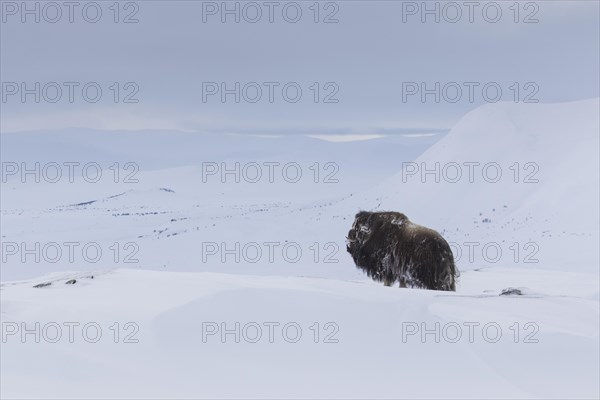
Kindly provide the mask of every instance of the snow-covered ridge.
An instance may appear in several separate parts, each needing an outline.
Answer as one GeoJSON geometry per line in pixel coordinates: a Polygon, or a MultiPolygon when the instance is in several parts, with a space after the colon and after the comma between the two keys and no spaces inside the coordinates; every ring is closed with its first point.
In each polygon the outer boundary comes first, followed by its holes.
{"type": "Polygon", "coordinates": [[[560,268],[596,270],[600,260],[597,247],[600,223],[599,164],[599,99],[555,104],[525,104],[503,103],[485,105],[467,114],[448,134],[395,176],[370,191],[371,197],[377,197],[380,209],[400,209],[413,220],[434,226],[445,231],[450,240],[472,240],[532,242],[538,243],[545,262],[539,265],[560,268]]]}

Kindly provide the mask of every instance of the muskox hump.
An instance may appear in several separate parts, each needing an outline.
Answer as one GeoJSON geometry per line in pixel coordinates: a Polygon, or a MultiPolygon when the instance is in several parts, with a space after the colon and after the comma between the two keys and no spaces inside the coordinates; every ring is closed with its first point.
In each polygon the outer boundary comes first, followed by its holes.
{"type": "Polygon", "coordinates": [[[390,286],[398,282],[400,287],[409,287],[436,290],[455,291],[456,285],[456,271],[453,255],[450,247],[444,238],[436,231],[413,223],[403,214],[396,212],[371,212],[361,211],[356,216],[347,238],[347,250],[352,257],[357,267],[362,270],[375,281],[383,282],[386,286],[390,286]]]}

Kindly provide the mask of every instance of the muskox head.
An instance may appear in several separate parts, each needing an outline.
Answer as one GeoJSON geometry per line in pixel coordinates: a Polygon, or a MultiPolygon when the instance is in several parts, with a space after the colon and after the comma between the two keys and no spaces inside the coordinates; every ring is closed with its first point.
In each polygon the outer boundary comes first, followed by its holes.
{"type": "Polygon", "coordinates": [[[409,222],[408,218],[403,214],[398,212],[373,212],[361,211],[356,214],[354,223],[347,236],[347,250],[351,255],[359,268],[368,269],[375,268],[374,262],[374,258],[378,258],[377,254],[382,250],[382,246],[387,241],[385,237],[391,234],[390,230],[398,229],[404,224],[409,222]]]}
{"type": "Polygon", "coordinates": [[[373,233],[379,231],[382,226],[390,224],[400,226],[410,221],[404,214],[397,212],[376,212],[360,211],[356,216],[352,227],[348,233],[346,244],[347,244],[347,251],[352,255],[367,242],[372,238],[373,233]]]}
{"type": "Polygon", "coordinates": [[[360,246],[360,243],[363,243],[365,239],[371,231],[369,228],[368,222],[369,216],[373,213],[362,211],[357,213],[352,227],[348,233],[346,240],[347,247],[347,251],[351,254],[353,253],[353,250],[360,246]]]}

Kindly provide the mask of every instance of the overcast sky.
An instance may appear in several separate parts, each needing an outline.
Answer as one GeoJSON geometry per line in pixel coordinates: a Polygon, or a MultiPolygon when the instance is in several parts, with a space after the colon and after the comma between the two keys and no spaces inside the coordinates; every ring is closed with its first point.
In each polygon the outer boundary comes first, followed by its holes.
{"type": "MultiPolygon", "coordinates": [[[[315,8],[315,1],[281,2],[227,2],[229,9],[239,8],[240,23],[235,22],[236,14],[222,14],[222,2],[156,1],[121,2],[117,16],[112,1],[80,2],[71,9],[60,1],[49,6],[38,2],[40,23],[34,14],[23,13],[22,2],[2,1],[1,47],[2,131],[83,127],[101,129],[170,129],[259,133],[332,132],[372,133],[451,127],[465,113],[486,102],[482,89],[487,84],[488,101],[494,101],[498,86],[502,91],[502,100],[557,102],[599,97],[599,10],[597,1],[552,1],[522,2],[515,8],[514,1],[474,2],[472,8],[464,3],[426,2],[429,9],[440,8],[440,23],[436,23],[434,14],[421,14],[423,2],[363,1],[320,2],[315,8]],[[96,104],[83,98],[82,86],[93,81],[102,89],[102,96],[96,104]],[[434,90],[436,81],[440,83],[440,102],[436,104],[434,92],[421,99],[421,83],[434,90]],[[221,83],[234,90],[236,81],[240,83],[238,104],[232,91],[222,103],[221,83]],[[35,82],[40,82],[40,103],[35,103],[35,82]],[[33,92],[22,101],[22,82],[33,92]],[[62,87],[62,97],[54,103],[56,87],[55,82],[62,87]],[[97,23],[87,22],[96,19],[97,4],[103,12],[97,23]],[[73,89],[73,103],[69,101],[69,84],[73,89]],[[124,103],[127,96],[138,103],[124,103]],[[473,103],[469,98],[469,84],[472,89],[473,103]],[[257,101],[257,86],[263,94],[257,101]],[[296,89],[303,90],[297,102],[296,89]],[[457,86],[461,87],[462,95],[458,97],[457,86]],[[272,89],[273,102],[268,101],[272,89]]],[[[93,100],[96,85],[88,85],[89,100],[93,100]]],[[[27,2],[27,7],[35,10],[36,2],[27,2]]]]}

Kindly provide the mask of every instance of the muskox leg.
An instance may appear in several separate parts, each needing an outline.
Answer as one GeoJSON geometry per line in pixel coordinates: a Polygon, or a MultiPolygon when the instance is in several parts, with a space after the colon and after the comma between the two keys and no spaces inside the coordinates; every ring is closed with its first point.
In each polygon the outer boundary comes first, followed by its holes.
{"type": "Polygon", "coordinates": [[[400,279],[399,286],[401,288],[405,288],[407,287],[406,282],[404,279],[400,279]]]}
{"type": "Polygon", "coordinates": [[[384,278],[384,286],[385,286],[389,287],[393,285],[393,283],[394,283],[392,279],[388,278],[384,278]]]}

